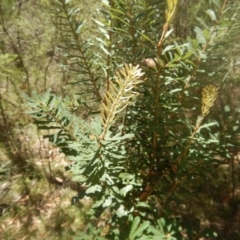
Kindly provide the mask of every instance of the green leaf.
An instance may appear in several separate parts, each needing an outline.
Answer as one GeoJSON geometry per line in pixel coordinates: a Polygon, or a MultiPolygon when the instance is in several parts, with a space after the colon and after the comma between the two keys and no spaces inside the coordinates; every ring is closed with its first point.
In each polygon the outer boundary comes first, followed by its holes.
{"type": "Polygon", "coordinates": [[[212,122],[204,124],[200,126],[199,130],[205,128],[209,129],[209,127],[216,126],[220,125],[217,123],[219,122],[213,121],[212,122]]]}
{"type": "Polygon", "coordinates": [[[86,191],[87,194],[98,192],[101,192],[102,188],[100,185],[96,185],[89,187],[86,191]]]}
{"type": "Polygon", "coordinates": [[[131,235],[131,231],[130,234],[129,239],[132,240],[136,239],[136,237],[140,237],[147,228],[149,227],[150,223],[149,221],[144,221],[146,222],[142,222],[144,223],[139,226],[141,227],[138,227],[131,235]]]}
{"type": "Polygon", "coordinates": [[[165,40],[174,30],[175,29],[170,29],[170,31],[169,29],[165,35],[165,40]]]}
{"type": "Polygon", "coordinates": [[[148,37],[148,36],[141,32],[137,32],[142,36],[142,38],[152,43],[154,43],[153,40],[148,37]]]}
{"type": "Polygon", "coordinates": [[[138,215],[134,220],[131,227],[129,238],[130,240],[134,240],[133,235],[134,237],[134,234],[138,227],[140,222],[140,218],[138,215]]]}
{"type": "Polygon", "coordinates": [[[154,234],[155,236],[160,238],[161,240],[161,238],[165,239],[166,235],[162,232],[158,230],[160,229],[156,229],[155,227],[151,226],[149,226],[148,230],[149,232],[154,234]]]}
{"type": "Polygon", "coordinates": [[[102,27],[105,27],[105,24],[95,19],[92,20],[97,24],[102,27]]]}
{"type": "Polygon", "coordinates": [[[102,206],[103,207],[105,208],[106,207],[110,206],[112,202],[112,197],[111,199],[110,197],[106,199],[102,206]]]}
{"type": "Polygon", "coordinates": [[[126,216],[128,215],[129,211],[126,211],[123,205],[120,205],[120,206],[117,210],[116,212],[117,216],[121,218],[121,217],[126,216]]]}
{"type": "Polygon", "coordinates": [[[110,53],[103,45],[99,45],[99,46],[103,51],[106,55],[110,55],[110,53]]]}
{"type": "Polygon", "coordinates": [[[133,189],[133,185],[128,185],[126,186],[120,190],[120,194],[124,196],[126,196],[128,192],[132,190],[133,189]]]}
{"type": "Polygon", "coordinates": [[[224,106],[224,111],[226,112],[230,112],[230,110],[231,110],[229,105],[225,105],[227,106],[224,106]]]}
{"type": "Polygon", "coordinates": [[[212,0],[212,1],[220,10],[221,6],[220,0],[212,0]]]}
{"type": "Polygon", "coordinates": [[[86,178],[80,175],[76,175],[71,178],[72,180],[73,181],[78,182],[82,182],[86,180],[86,178]]]}
{"type": "Polygon", "coordinates": [[[82,21],[78,26],[75,32],[78,34],[80,33],[82,28],[83,28],[85,21],[82,21]]]}
{"type": "Polygon", "coordinates": [[[158,228],[159,228],[161,232],[164,232],[164,227],[166,226],[166,222],[164,218],[159,219],[157,220],[158,228]]]}
{"type": "Polygon", "coordinates": [[[176,88],[174,89],[169,92],[170,94],[173,93],[182,91],[182,88],[176,88]]]}
{"type": "Polygon", "coordinates": [[[106,199],[101,198],[100,200],[95,202],[92,206],[93,211],[96,211],[96,209],[101,209],[101,208],[104,209],[104,208],[102,208],[102,206],[105,200],[106,199]]]}
{"type": "Polygon", "coordinates": [[[237,131],[239,128],[239,126],[233,126],[233,131],[237,131]]]}
{"type": "Polygon", "coordinates": [[[152,209],[149,204],[148,204],[144,202],[138,202],[136,205],[136,207],[144,207],[145,208],[152,209]]]}
{"type": "Polygon", "coordinates": [[[194,29],[195,33],[196,31],[196,36],[198,43],[205,45],[207,41],[206,40],[204,33],[200,28],[196,26],[194,29]]]}
{"type": "Polygon", "coordinates": [[[109,6],[109,4],[108,0],[101,0],[103,4],[109,6]]]}
{"type": "Polygon", "coordinates": [[[212,9],[209,9],[206,11],[209,16],[210,17],[212,21],[216,21],[217,19],[215,13],[212,9]]]}
{"type": "Polygon", "coordinates": [[[120,173],[119,177],[126,180],[130,180],[134,178],[135,176],[135,175],[128,173],[120,173]]]}
{"type": "Polygon", "coordinates": [[[169,45],[163,49],[162,54],[164,54],[174,48],[175,48],[175,45],[169,45]]]}

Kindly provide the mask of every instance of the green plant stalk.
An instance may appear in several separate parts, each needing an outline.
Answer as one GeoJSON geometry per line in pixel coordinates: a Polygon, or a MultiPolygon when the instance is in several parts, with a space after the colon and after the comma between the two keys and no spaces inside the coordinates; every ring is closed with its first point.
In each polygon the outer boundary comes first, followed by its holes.
{"type": "Polygon", "coordinates": [[[204,118],[204,117],[202,114],[197,121],[195,128],[194,126],[194,130],[192,134],[193,135],[191,135],[187,145],[184,150],[182,154],[180,156],[177,161],[178,166],[180,165],[181,161],[186,155],[189,149],[189,148],[191,145],[196,134],[199,129],[204,118]]]}
{"type": "MultiPolygon", "coordinates": [[[[163,26],[163,31],[161,36],[157,44],[157,54],[158,58],[161,58],[162,54],[162,49],[165,38],[166,35],[169,28],[169,25],[172,20],[175,13],[178,0],[169,0],[168,3],[168,9],[166,12],[166,21],[164,25],[163,26]]],[[[155,127],[158,123],[159,117],[159,112],[158,108],[159,104],[160,84],[160,77],[162,72],[161,67],[159,63],[156,63],[157,71],[156,81],[155,86],[156,91],[155,96],[155,108],[154,117],[155,127]]],[[[145,187],[139,198],[140,201],[146,201],[153,191],[160,180],[157,180],[155,184],[152,185],[151,183],[147,182],[145,187]]],[[[152,155],[154,159],[156,155],[157,143],[157,139],[158,135],[157,131],[153,131],[152,146],[153,151],[152,155]]],[[[149,174],[151,174],[151,170],[152,166],[151,165],[149,172],[149,174]]]]}

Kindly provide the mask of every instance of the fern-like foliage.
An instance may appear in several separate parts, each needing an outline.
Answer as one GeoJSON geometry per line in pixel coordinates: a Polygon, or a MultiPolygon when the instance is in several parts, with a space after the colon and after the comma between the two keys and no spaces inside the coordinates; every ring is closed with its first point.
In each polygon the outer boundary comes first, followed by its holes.
{"type": "Polygon", "coordinates": [[[59,34],[60,41],[62,42],[57,46],[64,50],[64,57],[68,59],[67,62],[63,63],[68,69],[76,73],[76,80],[69,83],[79,84],[80,91],[78,92],[83,102],[87,105],[92,106],[94,102],[99,102],[102,100],[101,91],[101,81],[98,70],[96,66],[95,61],[96,55],[94,45],[92,39],[84,39],[82,35],[83,35],[83,31],[85,22],[80,16],[80,9],[71,4],[71,1],[57,0],[54,5],[54,18],[53,20],[59,34]]]}
{"type": "Polygon", "coordinates": [[[43,96],[39,96],[34,92],[32,98],[27,97],[28,101],[27,106],[32,108],[32,110],[28,112],[35,119],[35,122],[39,129],[44,130],[55,130],[48,134],[44,136],[47,138],[49,138],[52,143],[61,148],[64,153],[70,157],[72,156],[76,156],[82,151],[92,147],[90,135],[93,134],[91,125],[87,122],[76,117],[68,110],[67,105],[62,98],[55,95],[47,91],[43,96]],[[78,148],[73,148],[71,147],[73,143],[79,143],[78,148]]]}
{"type": "Polygon", "coordinates": [[[190,36],[184,39],[173,36],[172,22],[176,21],[179,2],[175,0],[167,0],[166,5],[159,1],[152,3],[144,0],[134,1],[105,1],[102,18],[94,21],[99,28],[95,39],[83,40],[81,34],[82,23],[76,25],[76,11],[67,1],[59,0],[57,4],[59,11],[56,24],[61,30],[63,37],[70,69],[75,69],[79,79],[79,94],[89,94],[89,98],[85,98],[84,102],[90,109],[91,105],[90,98],[93,97],[95,110],[97,107],[101,115],[91,117],[87,120],[79,119],[68,110],[66,101],[48,92],[41,97],[35,95],[28,99],[28,106],[33,109],[29,113],[35,118],[39,128],[54,131],[46,136],[64,152],[73,162],[70,168],[76,181],[86,183],[86,189],[77,195],[75,200],[90,195],[95,201],[90,212],[96,217],[110,212],[111,217],[105,221],[109,228],[106,235],[107,239],[163,239],[171,229],[176,239],[183,239],[177,224],[164,230],[167,224],[161,217],[168,219],[168,215],[175,215],[172,205],[185,206],[182,212],[191,204],[183,199],[184,193],[192,194],[193,178],[205,180],[213,168],[213,164],[219,163],[219,158],[227,141],[220,133],[219,124],[210,114],[217,97],[218,86],[214,87],[215,73],[205,74],[203,70],[209,56],[209,52],[217,41],[226,31],[222,17],[227,2],[212,1],[211,9],[206,9],[206,14],[194,28],[196,37],[190,36]],[[97,55],[92,49],[93,41],[99,49],[97,55]]]}
{"type": "Polygon", "coordinates": [[[133,187],[129,187],[123,174],[128,172],[126,168],[127,153],[123,143],[134,137],[131,133],[122,135],[122,126],[119,126],[114,133],[109,129],[116,120],[116,115],[125,109],[130,102],[130,98],[136,97],[137,93],[135,93],[133,88],[143,80],[138,79],[142,76],[141,70],[137,67],[129,66],[125,65],[116,75],[116,80],[117,86],[112,83],[108,93],[105,95],[106,103],[101,103],[102,115],[94,118],[89,122],[75,117],[67,108],[67,103],[61,98],[56,96],[49,91],[40,97],[35,93],[30,97],[25,96],[28,101],[27,106],[32,110],[27,112],[34,118],[39,129],[51,131],[51,134],[43,135],[63,151],[73,163],[69,168],[75,175],[74,179],[80,182],[85,182],[88,188],[84,194],[95,198],[98,195],[97,199],[102,203],[102,201],[109,201],[109,204],[102,205],[98,202],[92,207],[96,209],[97,216],[103,212],[105,208],[118,206],[120,217],[123,213],[122,212],[123,205],[119,204],[122,200],[122,196],[125,196],[133,187]],[[122,177],[122,182],[118,179],[122,177]]]}
{"type": "Polygon", "coordinates": [[[104,129],[101,138],[105,139],[104,138],[107,132],[116,119],[116,116],[123,112],[129,104],[131,99],[137,96],[139,94],[134,91],[139,83],[144,82],[141,78],[143,75],[139,66],[134,67],[131,65],[125,65],[116,75],[116,80],[110,82],[109,88],[105,95],[101,105],[101,112],[102,124],[104,129]]]}

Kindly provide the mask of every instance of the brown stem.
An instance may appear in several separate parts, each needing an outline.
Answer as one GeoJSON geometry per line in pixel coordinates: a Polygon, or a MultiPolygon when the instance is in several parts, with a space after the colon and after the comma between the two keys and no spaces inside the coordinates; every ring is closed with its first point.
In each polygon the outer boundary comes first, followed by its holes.
{"type": "MultiPolygon", "coordinates": [[[[158,105],[159,107],[160,82],[160,78],[162,71],[160,64],[156,62],[157,72],[156,80],[155,85],[155,101],[154,118],[155,126],[159,125],[158,124],[159,112],[158,105]]],[[[148,181],[144,189],[139,198],[140,201],[146,201],[148,198],[152,193],[158,184],[165,174],[165,172],[158,180],[157,179],[153,185],[149,182],[150,176],[152,171],[151,170],[152,167],[150,167],[148,181]]],[[[162,49],[165,37],[169,27],[169,23],[167,21],[163,26],[163,31],[159,40],[157,44],[157,54],[158,58],[160,58],[162,54],[162,49]]],[[[153,132],[152,141],[152,147],[153,151],[152,154],[152,158],[153,160],[156,156],[157,142],[157,138],[158,134],[156,130],[153,132]]]]}
{"type": "Polygon", "coordinates": [[[25,84],[27,84],[28,95],[29,93],[30,95],[30,86],[29,77],[29,73],[24,63],[24,61],[18,48],[14,42],[13,38],[11,36],[8,31],[8,30],[5,25],[5,21],[3,15],[3,10],[1,4],[0,6],[0,21],[3,31],[6,35],[8,38],[12,46],[14,52],[17,56],[20,62],[20,65],[23,70],[24,71],[26,75],[25,84]]]}
{"type": "Polygon", "coordinates": [[[97,97],[101,102],[102,98],[102,97],[95,81],[94,75],[91,70],[90,68],[90,64],[88,62],[80,44],[77,43],[81,40],[75,31],[75,27],[74,27],[70,16],[69,16],[67,7],[64,0],[62,0],[62,5],[64,12],[65,15],[67,19],[68,23],[69,26],[73,36],[76,43],[77,50],[78,50],[81,55],[81,59],[83,60],[85,66],[91,82],[94,89],[95,93],[97,97]]]}

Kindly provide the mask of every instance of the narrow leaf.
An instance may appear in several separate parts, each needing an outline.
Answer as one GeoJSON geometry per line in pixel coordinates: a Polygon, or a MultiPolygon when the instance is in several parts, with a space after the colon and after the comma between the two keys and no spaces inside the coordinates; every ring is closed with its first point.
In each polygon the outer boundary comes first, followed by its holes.
{"type": "Polygon", "coordinates": [[[212,9],[208,9],[207,12],[207,13],[211,19],[212,21],[216,21],[217,18],[216,17],[215,13],[212,9]]]}
{"type": "Polygon", "coordinates": [[[143,234],[144,230],[145,230],[149,227],[150,223],[149,221],[145,221],[134,233],[132,236],[132,239],[136,239],[134,238],[139,237],[143,234]]]}
{"type": "Polygon", "coordinates": [[[137,229],[140,222],[140,218],[138,215],[134,220],[132,224],[132,225],[129,237],[130,240],[134,240],[134,234],[137,229]]]}

